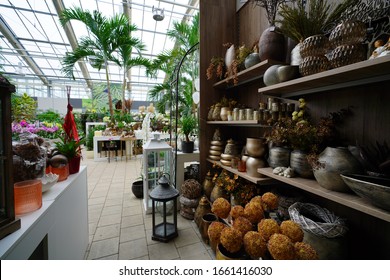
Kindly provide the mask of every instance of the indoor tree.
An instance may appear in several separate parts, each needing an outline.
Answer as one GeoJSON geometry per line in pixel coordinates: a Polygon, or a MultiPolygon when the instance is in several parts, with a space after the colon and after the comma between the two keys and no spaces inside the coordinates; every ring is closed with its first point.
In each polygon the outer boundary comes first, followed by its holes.
{"type": "Polygon", "coordinates": [[[113,117],[113,109],[112,98],[110,89],[109,70],[108,63],[112,61],[119,63],[114,54],[118,47],[118,41],[116,37],[119,32],[118,30],[127,24],[128,20],[123,14],[114,16],[111,18],[104,17],[101,12],[95,10],[91,14],[91,12],[78,7],[66,9],[60,14],[60,22],[63,27],[71,20],[76,20],[84,23],[90,34],[89,36],[82,36],[79,40],[78,45],[73,51],[66,54],[62,62],[63,66],[62,70],[66,76],[74,78],[74,67],[77,62],[84,59],[88,59],[92,66],[98,70],[105,69],[110,116],[113,117]]]}

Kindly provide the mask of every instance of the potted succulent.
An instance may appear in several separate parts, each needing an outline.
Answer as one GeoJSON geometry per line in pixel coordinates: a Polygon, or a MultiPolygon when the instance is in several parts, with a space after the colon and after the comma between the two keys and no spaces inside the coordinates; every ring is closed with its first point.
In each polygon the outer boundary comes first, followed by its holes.
{"type": "Polygon", "coordinates": [[[68,159],[69,167],[69,174],[73,174],[79,172],[80,163],[81,157],[81,146],[84,142],[83,138],[78,141],[72,139],[67,141],[63,140],[59,141],[55,143],[56,147],[56,152],[64,156],[68,159]]]}
{"type": "Polygon", "coordinates": [[[185,138],[182,142],[182,152],[185,153],[192,153],[194,150],[194,141],[191,141],[190,136],[190,135],[196,131],[197,125],[197,120],[193,115],[189,114],[184,116],[179,120],[179,124],[181,128],[181,133],[184,134],[185,138]]]}

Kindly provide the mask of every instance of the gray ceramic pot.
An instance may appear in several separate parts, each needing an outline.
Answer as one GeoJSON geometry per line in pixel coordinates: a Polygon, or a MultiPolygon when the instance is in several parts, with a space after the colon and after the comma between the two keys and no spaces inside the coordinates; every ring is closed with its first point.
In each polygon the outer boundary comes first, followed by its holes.
{"type": "Polygon", "coordinates": [[[345,183],[340,175],[341,174],[358,174],[362,172],[362,166],[358,161],[347,148],[337,148],[327,147],[319,156],[318,160],[321,165],[321,167],[314,169],[314,174],[315,178],[321,187],[325,188],[329,190],[343,192],[350,192],[350,189],[345,183]]]}
{"type": "Polygon", "coordinates": [[[269,166],[273,168],[280,167],[289,167],[290,165],[290,152],[291,152],[288,148],[280,147],[273,147],[269,149],[269,155],[268,160],[269,166]]]}
{"type": "Polygon", "coordinates": [[[295,173],[301,177],[306,178],[312,178],[313,176],[313,172],[312,168],[307,159],[307,153],[304,152],[300,150],[293,150],[290,155],[290,167],[293,169],[295,173]]]}

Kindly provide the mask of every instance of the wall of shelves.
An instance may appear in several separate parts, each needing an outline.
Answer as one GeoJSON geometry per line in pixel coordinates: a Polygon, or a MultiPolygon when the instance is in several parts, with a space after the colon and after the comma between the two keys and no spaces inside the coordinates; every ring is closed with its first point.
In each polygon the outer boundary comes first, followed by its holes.
{"type": "MultiPolygon", "coordinates": [[[[206,70],[213,56],[224,57],[225,50],[221,45],[228,42],[250,46],[267,26],[262,9],[251,5],[245,5],[236,13],[234,5],[234,1],[217,0],[213,1],[200,1],[201,14],[200,29],[202,40],[200,47],[201,104],[200,109],[200,141],[201,153],[200,157],[201,179],[205,176],[210,166],[214,161],[207,159],[210,144],[215,128],[220,128],[222,134],[228,137],[241,137],[241,141],[247,137],[260,136],[266,127],[256,123],[209,122],[207,118],[209,107],[224,96],[236,98],[243,104],[257,104],[270,96],[293,100],[304,97],[314,123],[321,118],[345,108],[351,108],[352,115],[346,118],[338,131],[345,145],[368,145],[390,140],[390,111],[388,107],[390,103],[390,56],[361,62],[305,77],[266,87],[262,80],[263,73],[271,65],[278,62],[262,62],[238,74],[239,84],[233,87],[230,79],[211,81],[206,79],[206,70]]],[[[270,168],[264,168],[260,172],[272,179],[272,183],[279,182],[281,188],[291,188],[302,192],[313,202],[327,208],[348,221],[349,231],[348,240],[351,259],[390,259],[390,213],[374,206],[353,194],[331,192],[318,186],[316,181],[299,178],[289,179],[273,175],[270,168]],[[374,248],[370,245],[373,240],[381,246],[374,248]]],[[[231,172],[238,172],[225,166],[224,168],[231,172]]],[[[252,182],[257,182],[252,178],[248,178],[252,182]]],[[[262,184],[267,181],[262,181],[257,184],[262,184]]],[[[244,174],[237,174],[244,178],[244,174]]]]}

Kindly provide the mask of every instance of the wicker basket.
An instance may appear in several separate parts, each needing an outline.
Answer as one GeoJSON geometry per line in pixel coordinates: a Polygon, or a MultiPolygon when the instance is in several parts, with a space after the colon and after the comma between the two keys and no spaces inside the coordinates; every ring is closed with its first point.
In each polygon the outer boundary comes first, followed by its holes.
{"type": "Polygon", "coordinates": [[[325,56],[308,56],[303,59],[299,66],[299,71],[302,76],[306,76],[322,72],[330,69],[330,64],[328,60],[325,56]]]}
{"type": "Polygon", "coordinates": [[[289,207],[289,214],[292,220],[300,225],[304,230],[321,237],[331,238],[335,238],[344,236],[348,230],[345,224],[344,220],[336,216],[328,210],[319,206],[314,204],[297,202],[289,207]],[[324,222],[317,222],[307,216],[309,216],[324,222]]]}
{"type": "Polygon", "coordinates": [[[355,44],[353,45],[342,45],[335,48],[331,53],[329,57],[330,65],[334,68],[340,67],[362,61],[366,59],[366,51],[364,45],[360,44],[355,44]]]}
{"type": "Polygon", "coordinates": [[[332,47],[335,48],[341,45],[352,45],[362,43],[366,37],[366,33],[367,31],[366,27],[364,23],[360,21],[345,21],[334,28],[331,33],[329,37],[329,41],[332,47]]]}
{"type": "Polygon", "coordinates": [[[300,53],[303,59],[304,58],[310,56],[321,56],[325,55],[325,54],[329,48],[329,42],[328,38],[324,35],[314,35],[307,38],[303,41],[300,49],[300,53]]]}

